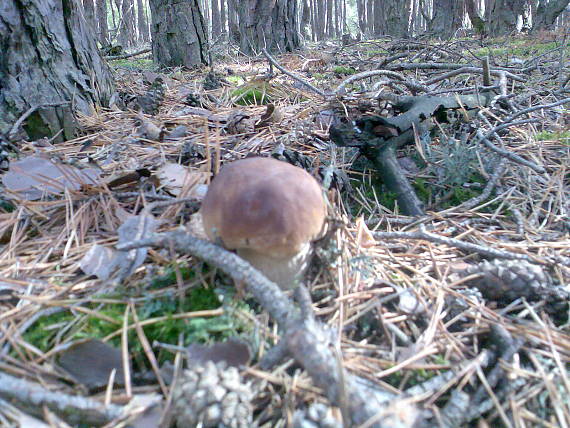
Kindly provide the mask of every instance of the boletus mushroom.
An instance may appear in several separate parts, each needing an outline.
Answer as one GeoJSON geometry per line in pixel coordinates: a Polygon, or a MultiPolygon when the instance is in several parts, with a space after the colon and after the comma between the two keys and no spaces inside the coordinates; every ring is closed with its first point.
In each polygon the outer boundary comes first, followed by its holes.
{"type": "Polygon", "coordinates": [[[206,234],[212,241],[221,243],[226,249],[233,250],[283,289],[291,289],[296,287],[302,279],[312,256],[312,242],[322,236],[324,230],[326,207],[320,186],[312,176],[304,170],[287,163],[270,158],[255,157],[235,161],[223,166],[220,172],[213,180],[202,203],[201,212],[206,234]]]}

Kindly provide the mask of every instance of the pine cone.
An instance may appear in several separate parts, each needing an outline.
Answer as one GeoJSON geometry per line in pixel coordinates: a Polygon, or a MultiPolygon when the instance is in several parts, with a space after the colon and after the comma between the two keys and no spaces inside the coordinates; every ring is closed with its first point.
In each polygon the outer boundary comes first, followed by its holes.
{"type": "Polygon", "coordinates": [[[216,427],[239,428],[252,427],[252,409],[250,403],[253,394],[249,385],[241,382],[238,370],[234,367],[227,367],[225,363],[215,363],[209,361],[204,364],[185,371],[178,381],[173,394],[173,409],[178,428],[193,427],[199,424],[204,427],[216,427]]]}
{"type": "Polygon", "coordinates": [[[192,107],[202,107],[201,96],[198,94],[194,93],[190,93],[186,96],[185,100],[185,104],[186,104],[192,107]]]}
{"type": "Polygon", "coordinates": [[[144,113],[153,115],[157,113],[159,108],[162,104],[164,100],[165,92],[165,87],[163,79],[161,77],[157,77],[153,82],[151,86],[147,92],[143,95],[137,96],[137,103],[144,113]]]}
{"type": "Polygon", "coordinates": [[[496,301],[507,304],[518,298],[524,297],[529,300],[537,300],[543,297],[551,286],[551,280],[547,273],[543,271],[540,266],[521,260],[504,260],[496,259],[490,262],[484,261],[477,265],[472,266],[464,270],[462,274],[463,277],[474,274],[480,274],[480,277],[474,279],[467,282],[467,285],[478,289],[486,299],[496,301]]]}
{"type": "Polygon", "coordinates": [[[301,410],[296,410],[294,414],[293,425],[294,428],[339,428],[343,425],[331,415],[330,408],[324,404],[320,403],[312,403],[307,409],[301,410]]]}

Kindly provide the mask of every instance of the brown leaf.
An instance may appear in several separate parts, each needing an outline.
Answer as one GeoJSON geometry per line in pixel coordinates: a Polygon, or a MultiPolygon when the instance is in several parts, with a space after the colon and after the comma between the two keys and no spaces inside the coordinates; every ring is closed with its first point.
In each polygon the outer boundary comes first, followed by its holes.
{"type": "Polygon", "coordinates": [[[11,162],[9,170],[4,176],[2,180],[5,187],[10,190],[18,194],[23,198],[29,200],[36,200],[47,194],[58,194],[62,193],[67,189],[78,190],[85,184],[94,184],[98,182],[100,173],[97,169],[91,168],[80,168],[43,156],[34,155],[27,157],[15,162],[11,162]]]}
{"type": "Polygon", "coordinates": [[[92,339],[73,344],[59,355],[58,364],[72,376],[76,382],[83,384],[88,390],[94,390],[102,388],[107,385],[112,370],[116,368],[115,380],[115,384],[119,386],[124,385],[124,378],[123,365],[121,351],[99,340],[92,339]]]}
{"type": "Polygon", "coordinates": [[[193,344],[187,347],[187,354],[189,365],[201,365],[211,360],[215,363],[223,361],[229,366],[237,367],[248,364],[251,358],[251,354],[248,345],[236,339],[229,339],[228,341],[220,343],[216,343],[209,345],[193,344]]]}

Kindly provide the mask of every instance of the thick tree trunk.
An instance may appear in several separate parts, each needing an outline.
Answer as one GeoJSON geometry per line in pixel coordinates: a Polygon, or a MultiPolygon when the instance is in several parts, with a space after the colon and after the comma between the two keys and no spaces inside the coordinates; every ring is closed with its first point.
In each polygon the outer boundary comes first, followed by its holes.
{"type": "Polygon", "coordinates": [[[221,31],[221,19],[219,5],[218,0],[211,0],[211,4],[212,30],[212,39],[216,38],[220,35],[221,31]]]}
{"type": "Polygon", "coordinates": [[[428,23],[428,30],[437,36],[443,39],[449,39],[454,36],[455,32],[462,27],[464,11],[464,0],[434,0],[433,7],[434,16],[428,23]]]}
{"type": "Polygon", "coordinates": [[[302,7],[300,27],[301,33],[305,39],[309,39],[310,37],[311,16],[311,12],[308,0],[302,0],[302,7]]]}
{"type": "Polygon", "coordinates": [[[235,43],[240,44],[240,33],[238,24],[237,19],[237,0],[227,0],[228,8],[228,27],[229,31],[230,39],[234,41],[235,43]]]}
{"type": "Polygon", "coordinates": [[[332,0],[325,0],[326,2],[326,16],[327,14],[326,21],[326,34],[328,38],[330,38],[334,37],[334,30],[333,11],[333,7],[334,1],[332,0]]]}
{"type": "Polygon", "coordinates": [[[472,24],[476,32],[482,35],[486,35],[486,22],[479,12],[480,9],[477,3],[473,0],[465,0],[465,4],[467,13],[472,24]]]}
{"type": "Polygon", "coordinates": [[[356,0],[357,9],[358,21],[359,29],[362,34],[366,31],[366,13],[365,4],[364,0],[356,0]]]}
{"type": "Polygon", "coordinates": [[[199,7],[198,0],[150,0],[152,23],[151,29],[153,58],[155,62],[167,67],[184,66],[190,68],[208,63],[208,52],[206,30],[203,17],[199,7]]]}
{"type": "Polygon", "coordinates": [[[220,30],[222,34],[225,34],[226,32],[226,0],[220,0],[220,30]]]}
{"type": "Polygon", "coordinates": [[[138,20],[137,18],[138,33],[140,37],[140,41],[145,42],[149,42],[150,40],[148,24],[145,13],[144,9],[143,0],[137,0],[137,14],[138,20]]]}
{"type": "Polygon", "coordinates": [[[108,38],[109,34],[107,19],[107,4],[106,0],[96,0],[97,21],[98,27],[98,39],[102,46],[105,46],[109,44],[108,38]]]}
{"type": "Polygon", "coordinates": [[[494,0],[492,6],[486,11],[487,31],[488,35],[495,36],[510,34],[517,31],[517,22],[518,16],[524,13],[525,0],[494,0]]]}
{"type": "Polygon", "coordinates": [[[240,0],[237,5],[240,36],[240,48],[242,52],[249,55],[259,53],[264,47],[271,51],[291,51],[301,46],[298,28],[297,2],[289,0],[275,0],[271,2],[266,0],[240,0]]]}
{"type": "Polygon", "coordinates": [[[0,56],[0,132],[6,132],[20,116],[31,108],[38,107],[28,118],[23,126],[30,139],[52,136],[61,131],[59,140],[73,138],[76,122],[73,112],[78,111],[84,114],[91,114],[96,104],[106,105],[114,90],[114,84],[110,70],[97,49],[95,35],[87,25],[77,0],[1,0],[0,15],[0,42],[2,49],[0,56]]]}
{"type": "Polygon", "coordinates": [[[87,23],[90,27],[92,31],[96,32],[97,30],[97,26],[95,18],[95,7],[93,1],[94,0],[83,0],[83,6],[85,15],[84,15],[87,23]]]}
{"type": "Polygon", "coordinates": [[[533,18],[534,22],[532,29],[533,31],[540,30],[550,30],[554,28],[554,25],[557,18],[564,10],[570,4],[570,0],[551,0],[548,4],[545,0],[541,0],[536,8],[536,14],[533,18]]]}
{"type": "Polygon", "coordinates": [[[383,34],[385,27],[385,18],[383,12],[382,4],[381,0],[374,0],[374,15],[373,13],[374,21],[374,26],[373,30],[375,36],[379,36],[383,34]]]}
{"type": "Polygon", "coordinates": [[[121,16],[118,39],[120,44],[124,47],[134,45],[135,40],[134,21],[133,4],[133,0],[122,0],[121,5],[121,16]]]}
{"type": "Polygon", "coordinates": [[[411,0],[384,0],[384,15],[386,18],[386,29],[385,27],[386,34],[400,38],[404,38],[408,37],[408,29],[411,5],[411,0]]]}

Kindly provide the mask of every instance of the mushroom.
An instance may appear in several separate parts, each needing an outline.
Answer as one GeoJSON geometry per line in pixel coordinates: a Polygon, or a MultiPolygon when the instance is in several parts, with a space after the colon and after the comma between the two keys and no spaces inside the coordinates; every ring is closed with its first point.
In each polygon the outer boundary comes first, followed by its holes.
{"type": "Polygon", "coordinates": [[[233,250],[283,289],[291,289],[296,287],[302,279],[312,257],[312,242],[322,236],[324,229],[326,207],[321,188],[315,179],[304,170],[287,163],[270,158],[255,157],[236,161],[224,166],[212,182],[202,203],[201,212],[206,234],[212,241],[221,243],[226,249],[233,250]]]}

